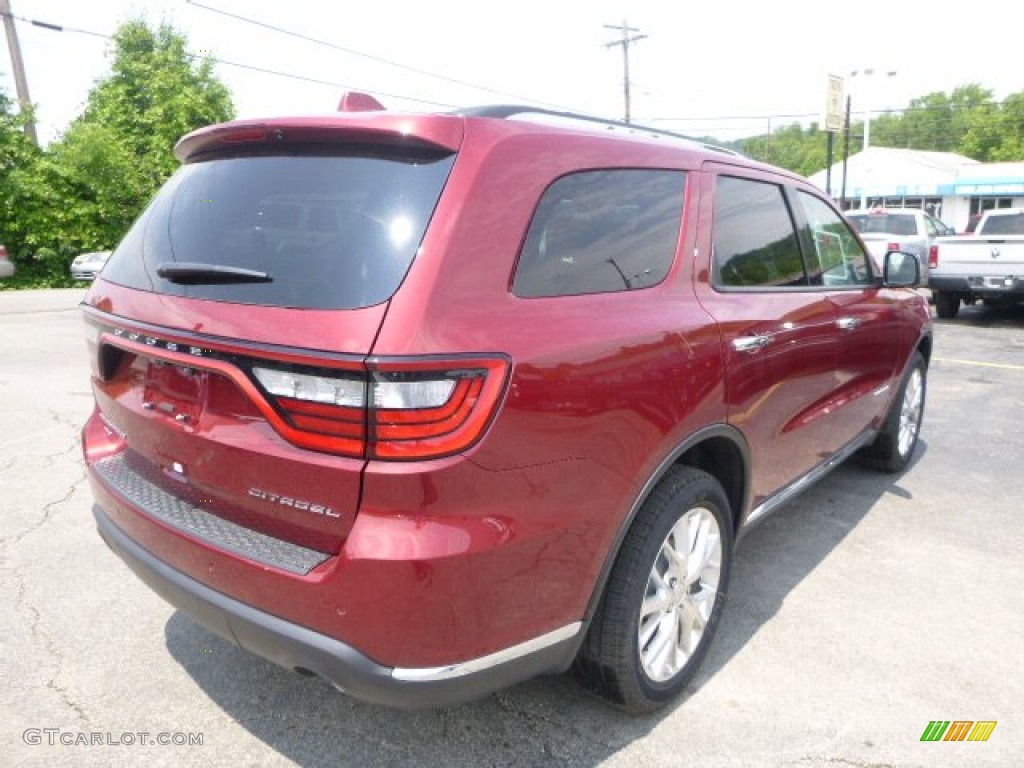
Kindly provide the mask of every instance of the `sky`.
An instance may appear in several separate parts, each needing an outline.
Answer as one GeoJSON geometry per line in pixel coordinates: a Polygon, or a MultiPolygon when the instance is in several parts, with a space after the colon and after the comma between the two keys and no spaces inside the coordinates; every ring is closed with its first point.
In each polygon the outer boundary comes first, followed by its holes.
{"type": "MultiPolygon", "coordinates": [[[[497,103],[523,103],[620,119],[624,118],[622,46],[605,47],[622,33],[604,26],[626,23],[644,37],[629,46],[633,122],[697,136],[709,135],[725,141],[763,133],[782,125],[816,119],[824,111],[828,74],[842,76],[855,113],[901,108],[917,96],[974,82],[994,91],[997,99],[1024,89],[1024,69],[1019,64],[1019,31],[1016,24],[982,24],[963,2],[934,0],[926,5],[902,0],[879,4],[827,4],[818,0],[736,0],[720,3],[670,2],[666,0],[519,0],[515,3],[387,0],[10,0],[14,15],[65,27],[63,33],[16,21],[41,142],[53,141],[81,111],[93,82],[109,73],[109,40],[85,32],[109,35],[125,20],[141,17],[153,25],[167,20],[187,37],[190,52],[217,58],[216,73],[231,91],[239,118],[332,111],[346,89],[372,93],[390,109],[430,111],[497,103]],[[324,46],[257,25],[253,21],[324,41],[324,46]]],[[[0,88],[13,98],[16,92],[6,40],[0,39],[0,88]]]]}

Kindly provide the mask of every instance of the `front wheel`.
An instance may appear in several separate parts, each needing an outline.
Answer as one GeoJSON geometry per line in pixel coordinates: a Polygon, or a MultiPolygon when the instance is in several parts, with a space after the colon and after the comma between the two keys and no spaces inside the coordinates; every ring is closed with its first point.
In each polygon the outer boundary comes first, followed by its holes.
{"type": "Polygon", "coordinates": [[[923,415],[927,383],[927,368],[921,352],[915,352],[914,357],[902,381],[900,390],[892,405],[881,430],[875,440],[861,455],[866,464],[889,472],[899,472],[907,466],[917,445],[923,415]]]}
{"type": "Polygon", "coordinates": [[[639,511],[614,564],[606,589],[575,667],[575,673],[583,685],[626,710],[635,713],[652,711],[677,697],[699,667],[717,627],[726,597],[732,557],[733,536],[729,503],[721,484],[711,475],[688,466],[672,468],[639,511]]]}

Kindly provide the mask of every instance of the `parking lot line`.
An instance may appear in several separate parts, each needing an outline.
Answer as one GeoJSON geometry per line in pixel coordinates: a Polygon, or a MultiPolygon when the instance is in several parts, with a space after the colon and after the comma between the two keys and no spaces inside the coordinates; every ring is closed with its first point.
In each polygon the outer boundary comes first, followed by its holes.
{"type": "Polygon", "coordinates": [[[1024,371],[1024,365],[1014,364],[1009,364],[948,358],[934,357],[933,361],[953,364],[992,368],[1020,371],[1024,371]]]}

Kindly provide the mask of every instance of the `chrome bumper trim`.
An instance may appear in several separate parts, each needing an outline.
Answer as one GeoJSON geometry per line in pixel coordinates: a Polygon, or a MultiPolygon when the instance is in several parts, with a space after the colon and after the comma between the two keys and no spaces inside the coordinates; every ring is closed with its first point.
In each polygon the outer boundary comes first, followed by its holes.
{"type": "Polygon", "coordinates": [[[567,640],[578,634],[582,626],[582,622],[575,622],[535,638],[488,655],[467,661],[439,667],[425,668],[394,668],[391,672],[392,679],[409,682],[431,682],[448,680],[479,672],[514,660],[567,640]]]}

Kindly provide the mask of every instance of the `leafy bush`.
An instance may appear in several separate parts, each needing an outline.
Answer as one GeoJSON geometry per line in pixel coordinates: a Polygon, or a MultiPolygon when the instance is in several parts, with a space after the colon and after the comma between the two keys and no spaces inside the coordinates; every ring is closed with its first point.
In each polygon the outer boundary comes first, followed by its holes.
{"type": "Polygon", "coordinates": [[[140,20],[125,22],[114,35],[111,74],[92,87],[84,111],[45,152],[32,145],[22,130],[28,116],[14,113],[12,101],[0,91],[0,237],[17,269],[16,277],[0,282],[0,288],[74,286],[69,274],[70,263],[79,252],[112,249],[157,190],[177,166],[172,149],[181,135],[204,125],[232,118],[234,110],[228,89],[214,76],[210,59],[198,60],[187,52],[185,38],[166,23],[154,30],[140,20]]]}

